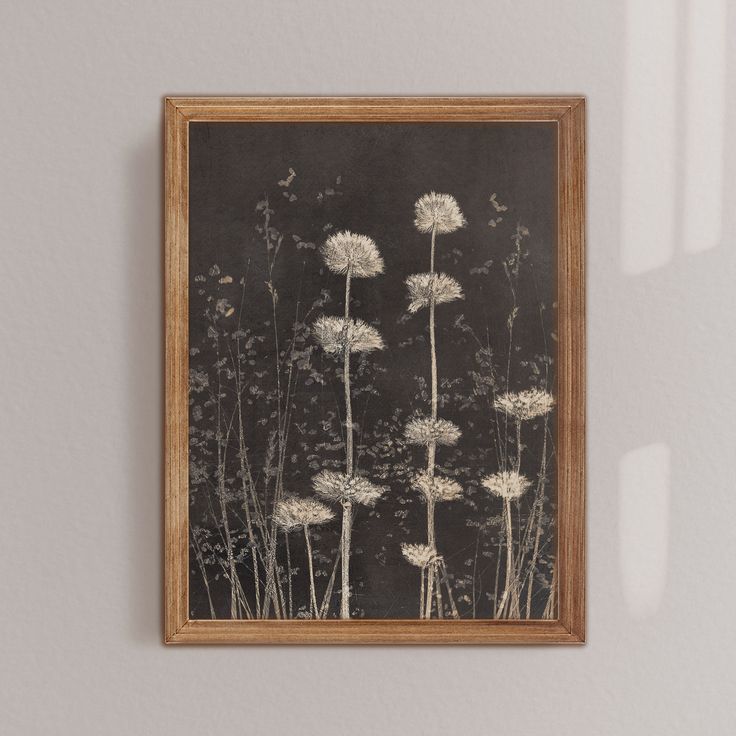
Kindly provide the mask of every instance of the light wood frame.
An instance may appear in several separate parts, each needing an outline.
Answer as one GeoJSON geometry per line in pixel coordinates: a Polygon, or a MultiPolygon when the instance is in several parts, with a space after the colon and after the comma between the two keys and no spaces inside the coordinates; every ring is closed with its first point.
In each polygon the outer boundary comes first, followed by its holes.
{"type": "Polygon", "coordinates": [[[430,98],[169,98],[165,100],[165,545],[164,636],[165,643],[334,644],[391,644],[580,643],[585,641],[585,368],[584,283],[585,101],[583,97],[430,98]],[[558,151],[558,377],[557,396],[558,620],[491,620],[190,620],[188,614],[189,545],[188,530],[188,127],[190,121],[226,122],[550,122],[556,124],[558,151]]]}

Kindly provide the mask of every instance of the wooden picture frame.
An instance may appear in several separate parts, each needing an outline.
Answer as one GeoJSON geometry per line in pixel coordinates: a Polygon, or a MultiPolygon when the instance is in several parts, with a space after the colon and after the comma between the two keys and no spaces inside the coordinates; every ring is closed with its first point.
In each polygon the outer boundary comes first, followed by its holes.
{"type": "Polygon", "coordinates": [[[396,644],[579,643],[585,640],[585,332],[584,303],[585,101],[583,97],[349,98],[197,98],[173,97],[165,99],[165,485],[164,534],[165,546],[164,639],[166,643],[275,644],[396,644]],[[190,620],[188,601],[189,570],[188,479],[188,303],[189,124],[198,121],[255,123],[284,122],[436,123],[445,122],[553,123],[557,132],[557,334],[558,338],[557,419],[557,620],[211,620],[190,620]]]}

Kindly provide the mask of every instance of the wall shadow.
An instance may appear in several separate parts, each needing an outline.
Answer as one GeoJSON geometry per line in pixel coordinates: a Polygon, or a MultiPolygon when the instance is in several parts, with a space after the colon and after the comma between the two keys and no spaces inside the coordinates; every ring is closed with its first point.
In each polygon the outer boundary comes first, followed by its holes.
{"type": "Polygon", "coordinates": [[[135,640],[146,643],[161,642],[163,628],[163,461],[163,227],[162,124],[149,128],[137,146],[130,150],[127,161],[125,215],[127,232],[125,260],[126,334],[126,352],[120,359],[126,363],[127,429],[126,446],[120,450],[127,456],[127,516],[129,555],[128,591],[130,632],[135,640]]]}
{"type": "Polygon", "coordinates": [[[734,46],[728,47],[725,39],[733,37],[736,12],[721,0],[641,3],[629,0],[625,41],[626,74],[622,113],[622,150],[619,252],[591,255],[593,282],[604,287],[604,295],[589,293],[589,302],[606,301],[607,314],[593,312],[589,325],[591,355],[596,356],[588,389],[595,420],[591,424],[594,441],[598,417],[605,417],[606,449],[591,447],[591,456],[599,459],[608,479],[617,477],[619,569],[626,615],[636,618],[656,617],[670,627],[699,617],[705,590],[718,587],[719,570],[713,557],[728,554],[726,520],[721,513],[731,481],[719,469],[733,439],[727,418],[735,410],[734,399],[721,388],[734,367],[733,332],[736,218],[727,205],[736,196],[736,145],[724,134],[736,122],[735,98],[725,93],[736,86],[734,46]],[[693,554],[709,560],[706,566],[693,568],[693,554]]]}

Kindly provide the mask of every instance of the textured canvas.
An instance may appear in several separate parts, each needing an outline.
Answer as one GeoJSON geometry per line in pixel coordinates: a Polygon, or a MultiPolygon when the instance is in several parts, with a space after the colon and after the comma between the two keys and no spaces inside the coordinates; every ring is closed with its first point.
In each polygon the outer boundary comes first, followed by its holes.
{"type": "Polygon", "coordinates": [[[189,131],[189,610],[192,619],[437,619],[552,619],[556,617],[556,412],[557,137],[554,123],[191,123],[189,131]]]}

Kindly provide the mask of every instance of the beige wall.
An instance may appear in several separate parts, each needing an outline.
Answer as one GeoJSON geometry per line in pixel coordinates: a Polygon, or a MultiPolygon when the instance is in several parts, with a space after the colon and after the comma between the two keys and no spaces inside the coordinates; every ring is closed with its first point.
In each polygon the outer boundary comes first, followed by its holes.
{"type": "Polygon", "coordinates": [[[734,729],[733,679],[735,591],[734,385],[736,98],[736,9],[724,0],[533,1],[269,2],[105,2],[0,2],[0,479],[0,586],[1,636],[0,732],[16,735],[344,734],[725,734],[734,729]],[[164,94],[426,94],[585,93],[589,101],[589,643],[583,648],[410,649],[164,648],[161,644],[161,99],[164,94]]]}

